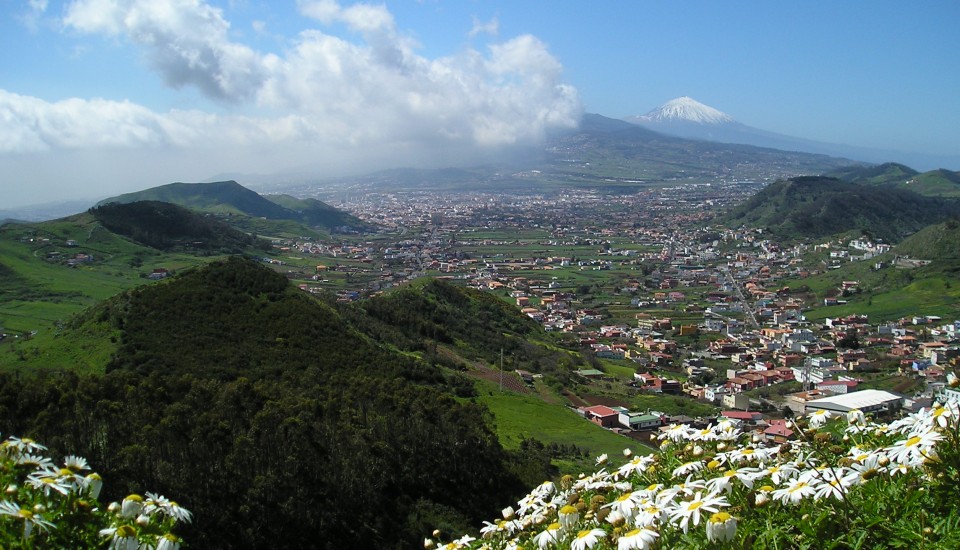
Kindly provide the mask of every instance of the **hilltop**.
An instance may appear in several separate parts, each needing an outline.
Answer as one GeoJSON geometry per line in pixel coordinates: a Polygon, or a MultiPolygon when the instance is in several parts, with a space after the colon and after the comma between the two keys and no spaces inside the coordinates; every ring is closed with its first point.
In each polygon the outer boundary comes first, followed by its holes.
{"type": "Polygon", "coordinates": [[[926,196],[953,197],[960,197],[960,173],[944,169],[933,170],[921,173],[905,165],[894,163],[886,163],[875,166],[853,166],[841,168],[827,173],[827,176],[836,177],[847,182],[888,186],[911,191],[926,196]]]}
{"type": "Polygon", "coordinates": [[[356,230],[366,228],[365,224],[353,216],[315,199],[298,199],[284,195],[271,195],[263,196],[231,180],[208,183],[173,183],[102,200],[96,206],[112,203],[127,203],[141,201],[159,201],[171,203],[196,211],[213,213],[231,218],[237,216],[293,221],[328,230],[335,229],[356,230]]]}
{"type": "Polygon", "coordinates": [[[930,224],[955,216],[960,210],[958,202],[926,197],[906,190],[879,186],[850,183],[834,178],[814,176],[781,180],[771,184],[721,218],[724,222],[734,226],[744,225],[769,230],[775,237],[817,239],[850,231],[865,233],[892,244],[930,224]]]}
{"type": "Polygon", "coordinates": [[[899,255],[917,259],[934,260],[960,260],[960,222],[955,219],[942,223],[929,226],[908,237],[895,248],[895,252],[899,255]]]}

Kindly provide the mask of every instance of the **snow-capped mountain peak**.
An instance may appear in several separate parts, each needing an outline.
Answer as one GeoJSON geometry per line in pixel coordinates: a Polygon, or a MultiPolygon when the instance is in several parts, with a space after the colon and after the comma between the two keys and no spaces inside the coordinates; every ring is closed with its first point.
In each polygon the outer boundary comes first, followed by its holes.
{"type": "Polygon", "coordinates": [[[671,100],[640,117],[635,117],[643,121],[656,122],[687,121],[702,124],[718,124],[734,122],[732,117],[718,110],[701,103],[689,97],[685,96],[671,100]]]}

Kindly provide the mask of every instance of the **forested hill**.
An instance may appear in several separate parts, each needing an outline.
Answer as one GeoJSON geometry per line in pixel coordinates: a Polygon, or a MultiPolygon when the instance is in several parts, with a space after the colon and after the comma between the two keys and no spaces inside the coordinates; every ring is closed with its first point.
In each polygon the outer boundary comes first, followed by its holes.
{"type": "Polygon", "coordinates": [[[108,230],[150,247],[166,251],[178,249],[203,250],[211,252],[236,253],[253,248],[269,250],[270,244],[235,229],[211,217],[206,217],[174,204],[157,201],[139,201],[131,203],[111,203],[92,208],[88,211],[108,230]]]}
{"type": "Polygon", "coordinates": [[[455,374],[376,344],[332,308],[293,288],[284,277],[250,261],[234,257],[183,273],[168,281],[124,293],[95,308],[63,331],[85,330],[94,325],[110,330],[89,331],[114,340],[115,351],[106,374],[81,376],[67,372],[39,378],[0,374],[0,431],[35,437],[60,452],[79,453],[102,467],[107,502],[149,488],[174,496],[195,513],[196,521],[184,535],[194,548],[421,548],[424,536],[437,526],[453,533],[471,528],[528,489],[513,472],[548,466],[504,451],[489,427],[487,409],[450,395],[455,374]]]}
{"type": "Polygon", "coordinates": [[[722,218],[723,222],[734,227],[743,225],[763,228],[780,238],[822,238],[854,230],[865,233],[890,243],[895,243],[926,226],[957,216],[960,211],[960,203],[950,199],[927,197],[905,190],[881,186],[850,183],[833,178],[817,177],[799,177],[778,181],[766,187],[722,218]]]}
{"type": "Polygon", "coordinates": [[[925,196],[960,197],[960,172],[943,169],[933,170],[921,173],[901,164],[893,163],[886,163],[881,165],[871,166],[851,166],[838,169],[827,173],[827,176],[836,177],[848,182],[888,186],[911,191],[925,196]]]}
{"type": "Polygon", "coordinates": [[[237,215],[274,220],[289,220],[327,229],[342,227],[361,229],[368,227],[362,221],[347,213],[314,199],[298,199],[283,195],[264,197],[232,180],[207,183],[173,183],[102,200],[97,206],[113,203],[128,203],[140,201],[160,201],[176,204],[192,210],[223,215],[237,215]]]}
{"type": "Polygon", "coordinates": [[[894,251],[898,254],[917,259],[938,260],[960,260],[960,220],[954,219],[943,223],[929,226],[909,237],[899,244],[894,251]]]}

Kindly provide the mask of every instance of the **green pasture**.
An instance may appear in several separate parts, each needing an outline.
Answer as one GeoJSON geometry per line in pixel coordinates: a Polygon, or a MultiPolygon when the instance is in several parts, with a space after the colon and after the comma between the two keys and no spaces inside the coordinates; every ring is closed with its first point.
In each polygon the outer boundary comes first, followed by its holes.
{"type": "Polygon", "coordinates": [[[524,438],[534,438],[545,443],[574,444],[588,451],[590,464],[574,463],[560,464],[561,468],[569,472],[580,471],[575,468],[592,465],[592,459],[601,454],[618,455],[626,448],[645,453],[650,452],[635,441],[602,428],[588,421],[564,405],[547,403],[535,395],[521,395],[509,392],[499,392],[496,385],[490,382],[478,381],[479,401],[485,404],[493,414],[493,422],[500,442],[506,449],[517,449],[524,438]]]}

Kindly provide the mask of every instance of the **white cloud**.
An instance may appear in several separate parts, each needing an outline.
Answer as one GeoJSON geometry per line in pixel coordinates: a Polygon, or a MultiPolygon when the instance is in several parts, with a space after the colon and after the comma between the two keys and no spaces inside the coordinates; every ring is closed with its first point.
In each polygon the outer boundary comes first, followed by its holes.
{"type": "Polygon", "coordinates": [[[497,17],[492,18],[490,21],[484,22],[480,21],[475,15],[473,18],[473,26],[468,34],[471,38],[481,34],[487,34],[491,36],[497,36],[499,32],[499,21],[497,17]]]}
{"type": "Polygon", "coordinates": [[[342,22],[352,29],[360,32],[393,31],[395,23],[393,17],[384,5],[377,5],[358,3],[345,8],[334,0],[298,0],[298,8],[303,15],[317,20],[325,24],[331,24],[337,22],[342,22]]]}
{"type": "Polygon", "coordinates": [[[247,46],[229,41],[228,34],[230,25],[224,18],[221,10],[197,0],[77,0],[68,6],[64,20],[65,27],[85,33],[99,33],[124,36],[145,49],[146,56],[152,66],[157,69],[167,84],[174,88],[193,84],[206,94],[217,99],[237,101],[250,97],[260,86],[263,79],[261,57],[247,46]]]}
{"type": "MultiPolygon", "coordinates": [[[[563,66],[537,37],[525,35],[492,44],[484,51],[468,48],[453,55],[431,59],[419,54],[413,41],[396,30],[393,16],[381,5],[359,4],[347,6],[328,0],[300,0],[300,12],[323,25],[343,24],[358,33],[350,40],[314,27],[288,38],[288,47],[278,54],[258,52],[230,37],[230,25],[221,10],[199,0],[75,0],[66,7],[63,25],[67,31],[114,36],[141,49],[147,61],[171,87],[192,86],[226,107],[219,115],[196,110],[159,112],[133,102],[79,98],[50,102],[0,89],[0,156],[8,162],[12,156],[64,152],[75,158],[91,158],[105,151],[124,151],[126,167],[134,157],[166,174],[172,166],[207,167],[194,180],[219,172],[250,170],[262,173],[309,165],[347,172],[352,161],[366,168],[391,165],[451,165],[502,146],[538,141],[549,127],[574,127],[582,111],[576,90],[562,81],[563,66]]],[[[495,31],[496,20],[475,27],[495,31]]]]}

